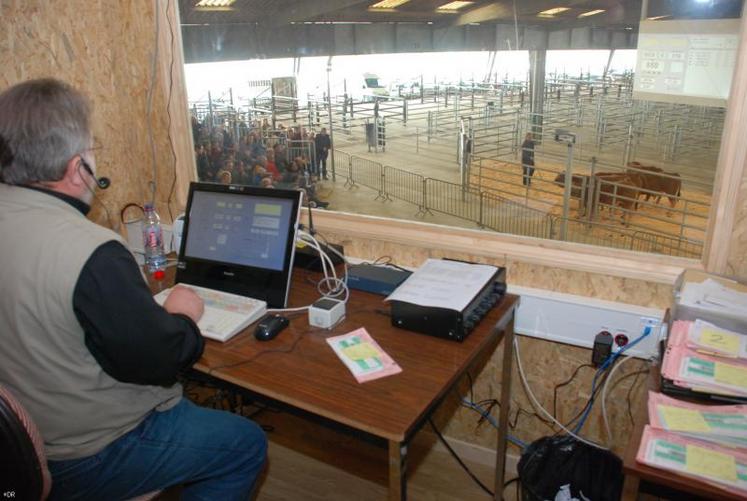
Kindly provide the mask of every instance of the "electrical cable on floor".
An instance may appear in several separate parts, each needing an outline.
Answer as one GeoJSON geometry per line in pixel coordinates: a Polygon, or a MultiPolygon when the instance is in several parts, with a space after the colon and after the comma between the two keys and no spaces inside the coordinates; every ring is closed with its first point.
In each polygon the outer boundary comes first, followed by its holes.
{"type": "Polygon", "coordinates": [[[566,427],[556,419],[539,403],[531,389],[526,378],[521,360],[518,340],[515,336],[514,341],[514,346],[520,378],[526,392],[535,408],[540,411],[563,430],[571,436],[580,441],[596,448],[607,450],[609,449],[601,445],[597,444],[578,435],[566,427]]]}
{"type": "Polygon", "coordinates": [[[593,365],[588,363],[577,366],[572,375],[568,379],[561,383],[555,385],[553,393],[553,416],[557,416],[557,393],[559,389],[566,386],[572,382],[578,374],[581,369],[588,367],[593,367],[593,365]]]}
{"type": "Polygon", "coordinates": [[[486,485],[482,483],[456,453],[448,443],[429,417],[428,421],[432,429],[439,439],[464,470],[475,482],[482,490],[492,497],[495,495],[486,485]]]}
{"type": "Polygon", "coordinates": [[[603,385],[601,400],[602,400],[602,414],[608,442],[611,445],[613,439],[609,422],[606,404],[608,388],[611,381],[616,371],[626,363],[633,359],[633,357],[627,357],[613,367],[610,371],[609,375],[603,385]]]}
{"type": "MultiPolygon", "coordinates": [[[[465,375],[468,379],[469,384],[470,398],[469,400],[462,397],[459,404],[464,407],[479,413],[481,417],[478,424],[485,420],[489,422],[494,428],[498,429],[499,427],[490,413],[492,409],[495,405],[500,406],[500,403],[495,399],[485,399],[476,403],[474,402],[473,381],[471,374],[466,370],[465,375]],[[488,409],[483,408],[484,405],[489,405],[488,409]]],[[[522,449],[526,448],[526,443],[511,435],[507,434],[507,439],[522,449]]]]}
{"type": "Polygon", "coordinates": [[[598,376],[614,365],[618,358],[649,336],[653,330],[653,326],[647,325],[641,335],[615,352],[609,355],[606,360],[602,363],[594,377],[592,384],[592,397],[583,414],[580,420],[574,429],[574,433],[579,433],[583,427],[593,406],[596,386],[598,376]]]}
{"type": "MultiPolygon", "coordinates": [[[[473,403],[465,399],[461,399],[464,406],[479,413],[482,417],[486,419],[491,425],[497,429],[499,429],[499,425],[491,415],[485,412],[485,410],[473,403]]],[[[507,439],[512,443],[522,449],[526,448],[527,444],[519,439],[511,435],[507,435],[507,439]]]]}

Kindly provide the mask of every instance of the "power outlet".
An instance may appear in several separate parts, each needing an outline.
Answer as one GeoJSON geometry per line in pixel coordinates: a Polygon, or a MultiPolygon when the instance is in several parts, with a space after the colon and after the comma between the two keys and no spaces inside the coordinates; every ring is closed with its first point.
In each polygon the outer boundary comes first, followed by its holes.
{"type": "MultiPolygon", "coordinates": [[[[665,313],[661,310],[622,303],[599,300],[587,297],[508,285],[509,292],[520,295],[521,299],[515,322],[515,331],[520,334],[592,349],[595,336],[601,331],[609,331],[615,340],[631,342],[637,338],[647,329],[651,331],[650,335],[630,349],[627,353],[642,358],[649,358],[657,353],[657,345],[660,335],[661,319],[665,313]]],[[[621,343],[615,343],[613,349],[618,349],[621,343]]]]}

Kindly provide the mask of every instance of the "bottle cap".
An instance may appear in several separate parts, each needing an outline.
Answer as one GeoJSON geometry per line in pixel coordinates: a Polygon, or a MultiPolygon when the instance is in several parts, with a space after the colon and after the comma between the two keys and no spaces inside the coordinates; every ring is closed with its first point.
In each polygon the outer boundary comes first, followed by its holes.
{"type": "Polygon", "coordinates": [[[165,273],[164,271],[159,269],[153,272],[153,278],[158,281],[163,280],[165,277],[165,273]]]}

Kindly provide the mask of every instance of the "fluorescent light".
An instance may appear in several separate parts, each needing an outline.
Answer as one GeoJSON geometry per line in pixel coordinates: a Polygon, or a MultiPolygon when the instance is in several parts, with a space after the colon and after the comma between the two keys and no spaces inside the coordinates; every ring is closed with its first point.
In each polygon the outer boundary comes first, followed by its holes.
{"type": "Polygon", "coordinates": [[[383,0],[371,5],[368,9],[393,9],[402,5],[410,1],[411,0],[383,0]]]}
{"type": "Polygon", "coordinates": [[[200,0],[196,5],[197,8],[223,8],[231,6],[237,0],[200,0]]]}
{"type": "Polygon", "coordinates": [[[660,20],[664,19],[669,18],[672,16],[670,15],[659,15],[661,16],[648,17],[647,20],[660,20]]]}
{"type": "Polygon", "coordinates": [[[602,13],[606,11],[605,9],[595,9],[597,10],[592,10],[578,15],[577,17],[580,18],[593,16],[602,13]]]}
{"type": "Polygon", "coordinates": [[[474,3],[473,1],[453,1],[440,6],[435,10],[438,12],[455,12],[474,3]]]}
{"type": "Polygon", "coordinates": [[[538,17],[553,17],[558,14],[559,14],[567,11],[571,9],[568,7],[555,7],[557,8],[553,8],[542,11],[538,13],[538,17]]]}
{"type": "Polygon", "coordinates": [[[539,12],[538,15],[541,16],[553,16],[567,11],[571,9],[568,7],[557,7],[555,8],[547,9],[547,10],[539,12]]]}

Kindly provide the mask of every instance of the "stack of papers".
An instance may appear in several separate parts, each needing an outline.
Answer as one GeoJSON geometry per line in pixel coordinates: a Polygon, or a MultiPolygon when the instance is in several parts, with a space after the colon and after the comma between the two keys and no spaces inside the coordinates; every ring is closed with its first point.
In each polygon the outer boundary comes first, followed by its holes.
{"type": "Polygon", "coordinates": [[[359,383],[361,383],[402,372],[402,368],[386,353],[382,350],[376,342],[368,333],[365,328],[361,328],[344,335],[332,337],[326,340],[341,360],[348,368],[359,383]]]}
{"type": "Polygon", "coordinates": [[[747,452],[747,405],[724,405],[712,406],[693,404],[663,395],[659,393],[650,392],[648,403],[649,420],[652,427],[677,433],[728,447],[737,447],[744,448],[747,452]]]}
{"type": "Polygon", "coordinates": [[[739,333],[722,329],[710,323],[698,321],[674,321],[661,369],[662,376],[673,381],[676,385],[697,391],[728,396],[747,397],[747,336],[739,333]]]}
{"type": "Polygon", "coordinates": [[[636,461],[652,466],[696,478],[739,495],[747,495],[747,405],[708,406],[692,404],[650,391],[648,405],[650,425],[645,427],[636,461]]]}
{"type": "Polygon", "coordinates": [[[725,448],[712,445],[707,442],[696,441],[675,433],[655,429],[647,425],[644,430],[640,447],[636,460],[647,465],[675,472],[679,474],[697,478],[707,483],[741,496],[747,495],[747,455],[742,450],[725,448]]]}
{"type": "Polygon", "coordinates": [[[680,303],[686,306],[697,306],[718,313],[726,315],[734,315],[740,317],[744,317],[747,310],[747,293],[741,292],[710,278],[699,283],[695,282],[690,282],[685,285],[682,290],[680,299],[680,303]]]}

